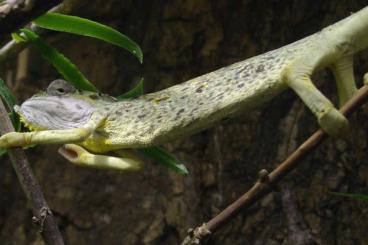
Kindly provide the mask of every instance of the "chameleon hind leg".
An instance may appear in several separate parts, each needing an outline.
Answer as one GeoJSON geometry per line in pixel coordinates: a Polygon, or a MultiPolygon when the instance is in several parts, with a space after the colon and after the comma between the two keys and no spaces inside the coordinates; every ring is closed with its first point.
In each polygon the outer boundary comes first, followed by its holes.
{"type": "Polygon", "coordinates": [[[354,77],[353,68],[353,58],[352,56],[348,56],[341,59],[334,63],[331,67],[331,69],[334,75],[336,82],[339,101],[339,106],[342,107],[354,94],[357,90],[357,89],[354,77]]]}
{"type": "Polygon", "coordinates": [[[328,134],[334,137],[339,137],[344,136],[347,134],[349,126],[348,121],[333,105],[314,85],[311,80],[307,72],[301,72],[295,69],[298,73],[289,73],[286,79],[287,83],[298,95],[306,105],[312,112],[316,117],[322,129],[328,134]]]}
{"type": "Polygon", "coordinates": [[[74,144],[67,144],[60,148],[59,149],[59,153],[65,158],[72,163],[82,166],[94,167],[95,168],[114,169],[127,171],[127,170],[131,171],[135,171],[140,169],[142,164],[138,159],[131,157],[117,157],[105,155],[99,155],[93,154],[89,152],[82,147],[74,144]]]}

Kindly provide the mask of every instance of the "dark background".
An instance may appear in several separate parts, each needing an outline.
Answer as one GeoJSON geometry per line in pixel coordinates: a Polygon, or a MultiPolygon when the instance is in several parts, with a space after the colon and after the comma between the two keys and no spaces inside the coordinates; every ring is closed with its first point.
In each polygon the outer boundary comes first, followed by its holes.
{"type": "MultiPolygon", "coordinates": [[[[185,162],[190,172],[189,176],[181,176],[165,168],[148,163],[143,171],[136,173],[122,173],[113,171],[82,168],[69,163],[57,154],[57,146],[38,146],[27,151],[34,172],[55,215],[67,244],[179,244],[186,234],[187,229],[207,221],[248,189],[256,179],[260,168],[272,169],[290,151],[305,140],[317,127],[315,119],[295,95],[289,90],[262,108],[193,136],[170,143],[164,146],[185,162]]],[[[100,41],[66,34],[53,34],[46,39],[69,57],[100,90],[116,96],[130,88],[142,75],[146,80],[146,92],[156,91],[227,65],[284,45],[311,34],[365,6],[367,1],[359,0],[313,1],[307,0],[283,1],[229,0],[207,1],[186,0],[169,1],[105,1],[85,2],[74,14],[102,22],[116,28],[136,41],[144,51],[144,65],[139,65],[135,58],[123,50],[100,41]]],[[[367,114],[363,109],[351,119],[351,136],[348,141],[328,140],[309,156],[298,169],[288,176],[282,189],[289,189],[296,196],[290,199],[278,188],[214,235],[208,244],[297,244],[291,234],[309,235],[317,244],[368,244],[368,203],[334,196],[329,193],[335,191],[368,194],[367,114]]],[[[0,167],[0,244],[44,244],[31,220],[31,214],[8,158],[2,157],[0,167]]],[[[17,59],[10,59],[2,73],[21,101],[27,98],[61,76],[31,48],[17,59]],[[25,70],[26,77],[15,76],[25,70]],[[18,62],[28,59],[25,67],[18,62]]],[[[332,101],[336,99],[335,85],[330,71],[322,71],[314,76],[315,83],[332,101]]],[[[355,73],[359,84],[368,64],[366,52],[355,57],[355,73]]]]}

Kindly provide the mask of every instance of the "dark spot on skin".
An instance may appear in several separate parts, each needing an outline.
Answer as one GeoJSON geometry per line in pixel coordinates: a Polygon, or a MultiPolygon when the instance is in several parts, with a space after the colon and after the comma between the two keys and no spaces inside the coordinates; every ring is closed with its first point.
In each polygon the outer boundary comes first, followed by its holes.
{"type": "Polygon", "coordinates": [[[145,114],[140,114],[142,115],[138,115],[138,118],[143,118],[147,115],[145,114]]]}
{"type": "Polygon", "coordinates": [[[264,70],[264,65],[262,64],[258,66],[256,70],[257,73],[265,71],[264,70]]]}
{"type": "Polygon", "coordinates": [[[76,109],[81,110],[83,108],[78,104],[75,105],[76,109]]]}
{"type": "Polygon", "coordinates": [[[155,118],[160,119],[162,118],[162,115],[159,115],[155,118]]]}
{"type": "Polygon", "coordinates": [[[88,97],[93,100],[97,100],[98,98],[99,97],[95,94],[93,94],[88,97]]]}
{"type": "MultiPolygon", "coordinates": [[[[224,94],[225,93],[221,93],[217,95],[216,94],[216,99],[222,99],[224,94]]],[[[238,84],[238,86],[239,86],[239,85],[238,84]]]]}
{"type": "Polygon", "coordinates": [[[244,71],[248,70],[248,68],[252,68],[252,66],[251,65],[247,65],[237,71],[237,73],[242,73],[244,71]]]}
{"type": "Polygon", "coordinates": [[[125,137],[128,137],[132,135],[132,134],[133,133],[129,132],[125,134],[125,137]]]}
{"type": "Polygon", "coordinates": [[[196,89],[196,93],[200,93],[203,92],[203,87],[200,87],[196,89]]]}
{"type": "Polygon", "coordinates": [[[182,100],[188,97],[185,95],[183,96],[181,96],[180,99],[182,99],[182,100]]]}
{"type": "Polygon", "coordinates": [[[122,112],[118,111],[115,111],[115,114],[118,116],[122,116],[122,112]]]}
{"type": "Polygon", "coordinates": [[[181,109],[177,112],[177,116],[184,112],[186,110],[183,108],[181,109]]]}
{"type": "Polygon", "coordinates": [[[178,111],[174,120],[177,120],[180,116],[185,110],[183,107],[182,109],[181,109],[178,111]]]}

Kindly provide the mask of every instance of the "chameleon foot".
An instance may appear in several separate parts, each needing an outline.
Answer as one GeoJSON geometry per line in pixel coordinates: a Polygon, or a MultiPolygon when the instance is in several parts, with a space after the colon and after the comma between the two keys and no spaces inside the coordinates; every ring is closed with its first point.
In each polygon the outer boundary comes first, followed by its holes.
{"type": "Polygon", "coordinates": [[[326,133],[335,138],[340,138],[345,136],[349,130],[348,121],[343,114],[339,112],[327,98],[316,88],[312,82],[308,73],[303,70],[305,67],[299,65],[287,71],[286,81],[290,88],[292,88],[316,117],[321,127],[326,133]],[[301,73],[301,75],[299,70],[304,71],[305,74],[301,73]]]}
{"type": "Polygon", "coordinates": [[[337,109],[333,108],[332,109],[322,115],[318,119],[318,121],[322,129],[328,134],[336,138],[344,138],[347,134],[348,136],[349,129],[349,125],[348,121],[345,117],[345,116],[340,113],[337,109]]]}
{"type": "Polygon", "coordinates": [[[99,168],[112,169],[134,171],[141,169],[141,162],[136,161],[135,159],[114,157],[114,156],[99,155],[95,155],[90,153],[83,148],[77,145],[73,144],[67,144],[60,148],[58,152],[69,161],[73,163],[78,165],[99,168]]]}
{"type": "Polygon", "coordinates": [[[368,86],[368,73],[365,73],[363,79],[364,85],[368,86]]]}

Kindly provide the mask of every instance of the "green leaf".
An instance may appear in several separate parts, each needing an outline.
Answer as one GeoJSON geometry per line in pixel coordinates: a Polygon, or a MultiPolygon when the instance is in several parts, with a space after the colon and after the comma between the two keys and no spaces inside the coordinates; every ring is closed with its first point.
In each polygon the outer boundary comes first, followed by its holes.
{"type": "Polygon", "coordinates": [[[1,157],[7,153],[7,150],[3,148],[0,148],[0,157],[1,157]]]}
{"type": "Polygon", "coordinates": [[[349,193],[333,192],[329,192],[332,194],[338,196],[352,198],[365,201],[368,201],[368,195],[356,194],[349,193]]]}
{"type": "Polygon", "coordinates": [[[9,117],[10,117],[14,127],[16,131],[19,131],[20,129],[20,121],[18,116],[14,111],[14,105],[18,104],[17,103],[17,99],[16,98],[9,89],[6,85],[4,81],[1,78],[0,80],[0,95],[4,102],[9,112],[9,117]]]}
{"type": "Polygon", "coordinates": [[[110,27],[97,22],[75,16],[65,15],[57,13],[47,13],[34,20],[34,23],[44,28],[59,31],[77,34],[96,38],[110,43],[118,46],[125,49],[131,53],[142,63],[143,59],[143,55],[141,50],[138,45],[126,36],[114,29],[110,27]]]}
{"type": "Polygon", "coordinates": [[[93,84],[89,82],[87,78],[83,75],[73,63],[57,50],[44,42],[41,39],[37,34],[32,31],[28,29],[21,29],[20,31],[24,34],[27,39],[41,52],[42,56],[50,62],[66,80],[72,83],[78,89],[96,92],[97,90],[93,84]]]}
{"type": "Polygon", "coordinates": [[[137,85],[129,91],[123,94],[116,97],[119,101],[125,99],[134,98],[138,97],[142,95],[144,91],[144,78],[141,78],[137,85]]]}
{"type": "Polygon", "coordinates": [[[15,32],[14,31],[11,35],[13,40],[17,42],[18,43],[27,41],[22,36],[15,32]]]}
{"type": "Polygon", "coordinates": [[[138,152],[154,161],[155,162],[163,165],[174,170],[175,171],[181,174],[188,174],[188,171],[184,164],[183,164],[173,155],[164,149],[160,147],[149,147],[147,148],[143,148],[137,149],[138,152]]]}

